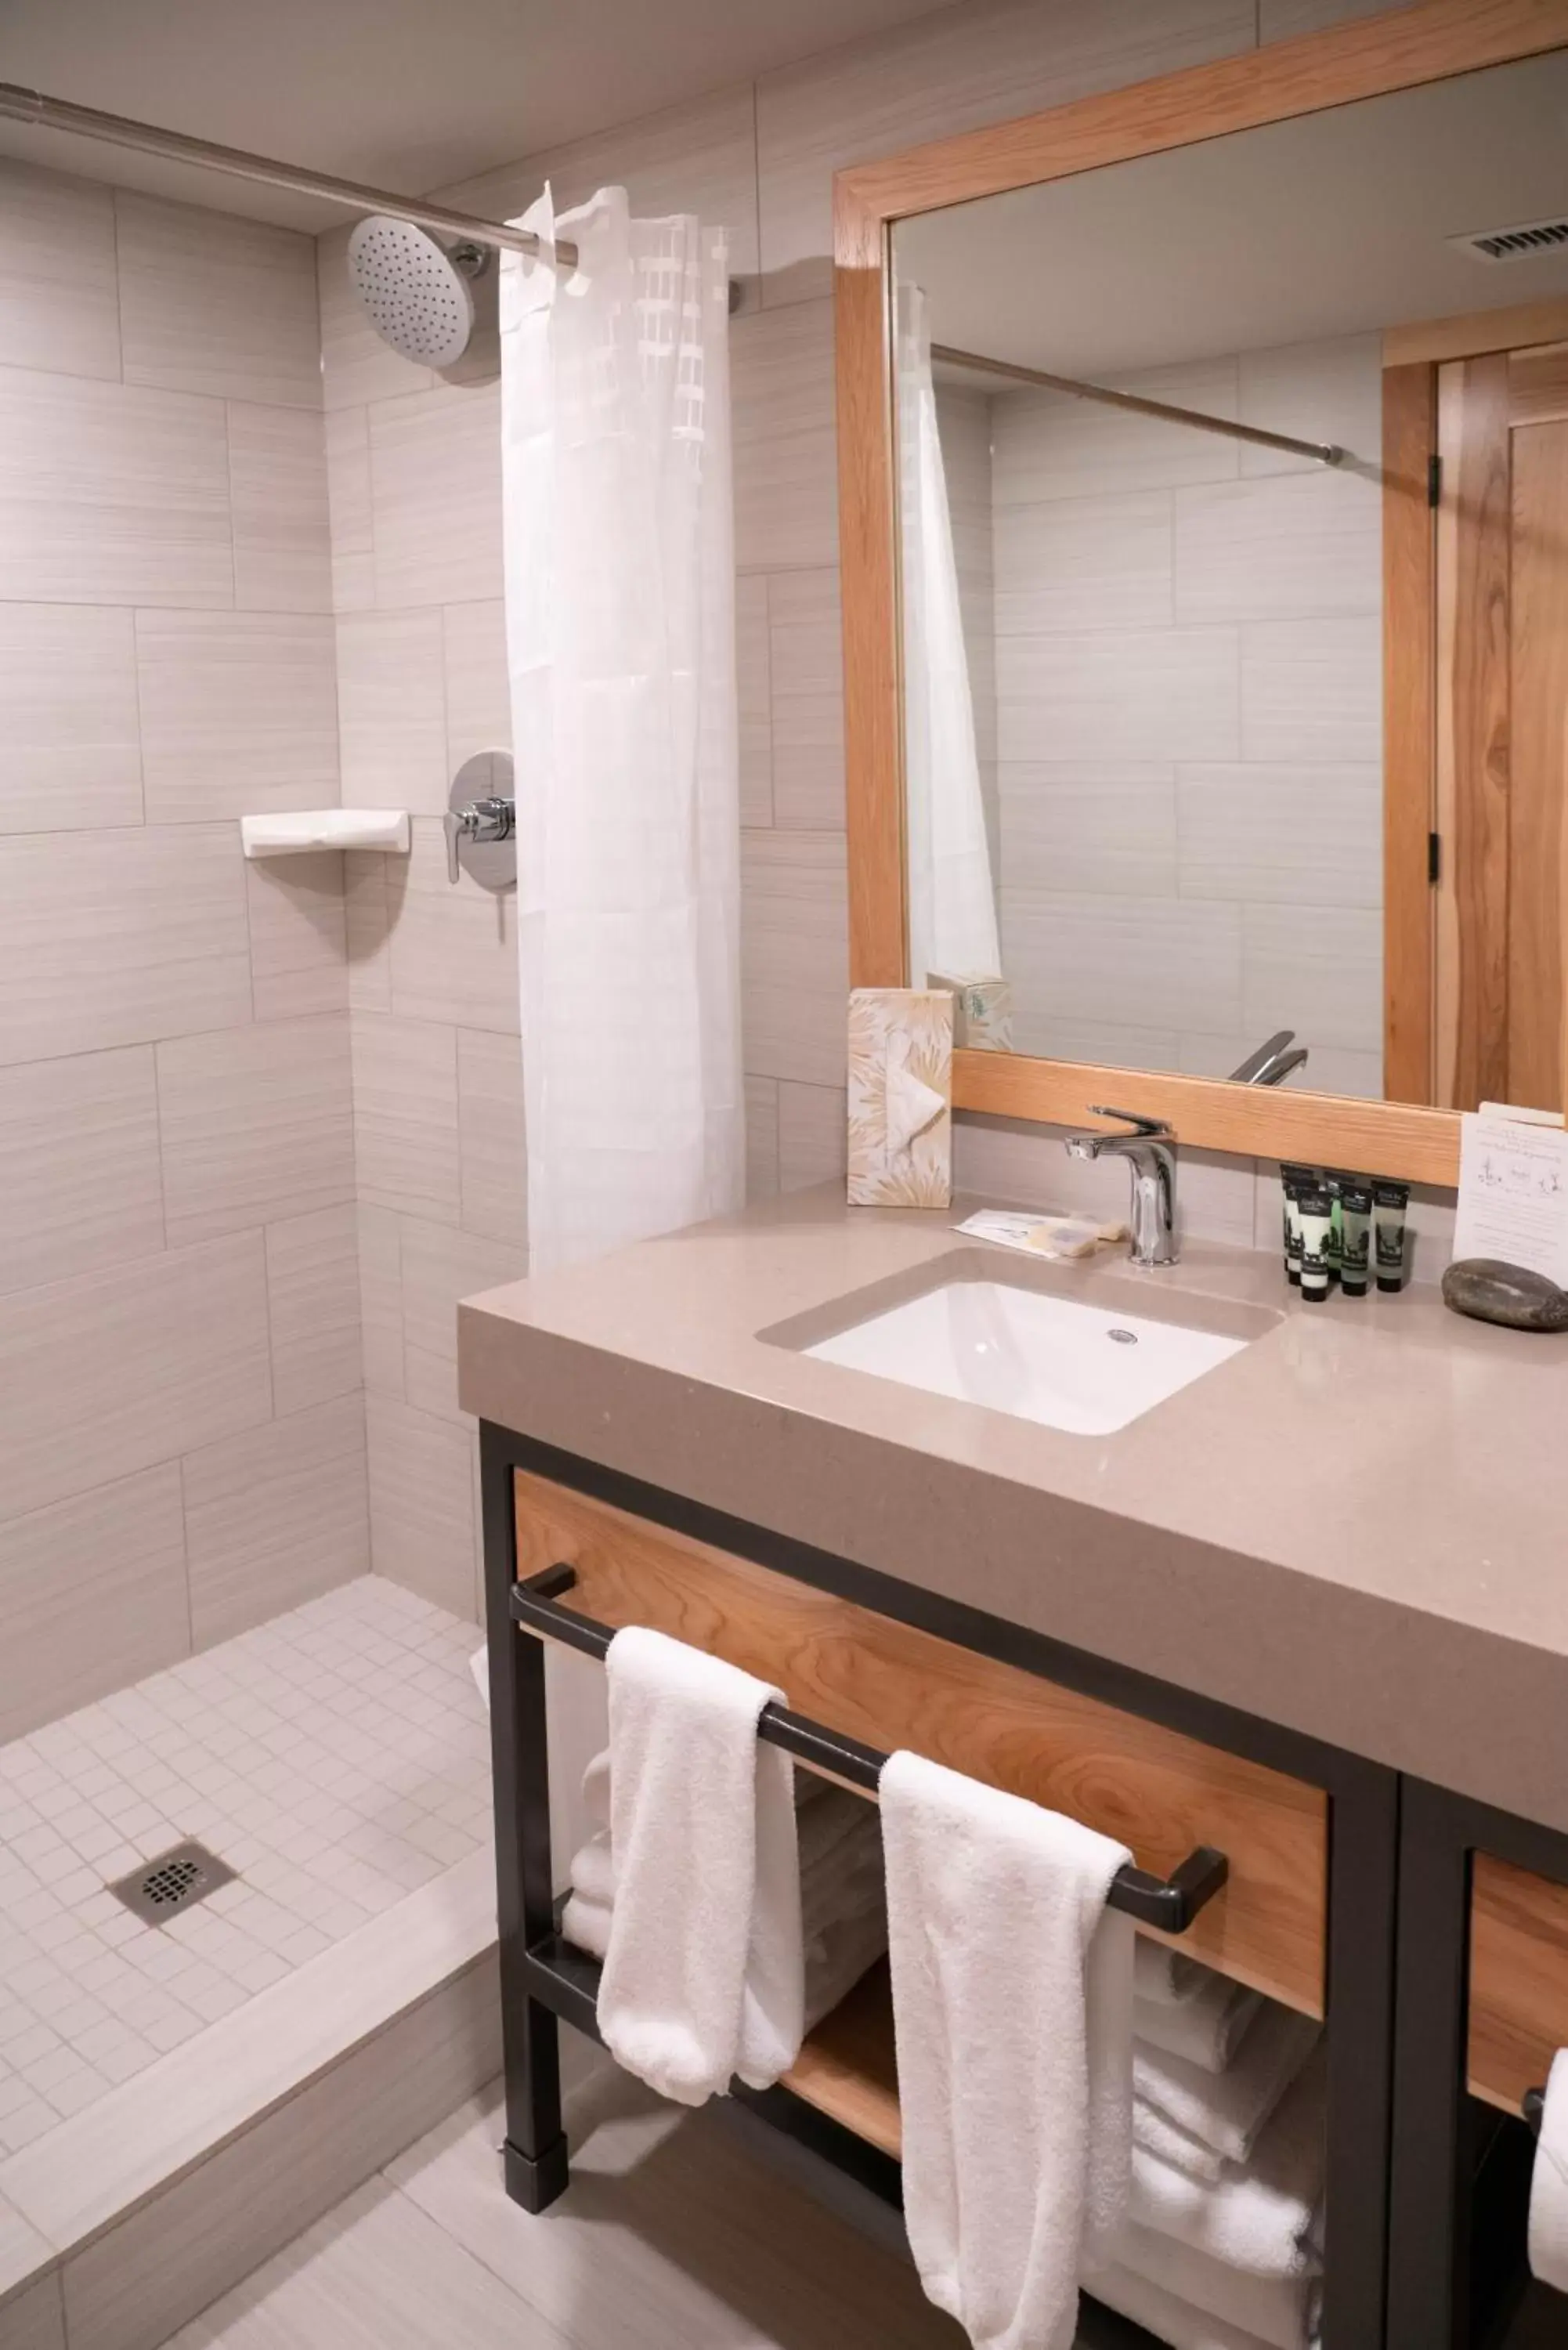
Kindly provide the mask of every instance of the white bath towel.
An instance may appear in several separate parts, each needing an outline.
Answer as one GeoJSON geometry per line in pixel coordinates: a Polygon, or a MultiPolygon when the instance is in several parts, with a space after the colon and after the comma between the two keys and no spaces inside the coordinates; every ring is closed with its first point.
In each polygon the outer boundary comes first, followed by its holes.
{"type": "Polygon", "coordinates": [[[1162,2163],[1171,2166],[1196,2181],[1218,2184],[1224,2171],[1224,2159],[1210,2147],[1181,2129],[1157,2108],[1135,2095],[1131,2121],[1134,2149],[1141,2148],[1162,2163]]]}
{"type": "Polygon", "coordinates": [[[1069,2350],[1075,2335],[1078,2276],[1104,2260],[1125,2219],[1130,2149],[1132,1946],[1131,1921],[1105,1908],[1106,1894],[1127,1849],[1074,1822],[902,1752],[890,1757],[880,1781],[898,2075],[902,2115],[905,2222],[927,2296],[963,2324],[976,2350],[1069,2350]]]}
{"type": "MultiPolygon", "coordinates": [[[[1270,2345],[1268,2350],[1308,2350],[1315,2331],[1321,2299],[1321,2283],[1316,2278],[1263,2278],[1222,2263],[1180,2241],[1130,2225],[1117,2244],[1116,2270],[1146,2280],[1180,2304],[1220,2319],[1242,2335],[1270,2345]]],[[[1174,2343],[1180,2337],[1173,2331],[1168,2337],[1174,2343]]]]}
{"type": "Polygon", "coordinates": [[[607,1651],[613,1908],[597,2000],[597,2021],[606,2044],[619,2063],[662,2094],[683,2104],[700,2105],[738,2075],[753,2086],[767,2086],[795,2060],[804,2031],[804,1962],[792,1764],[785,1754],[755,1736],[758,1714],[780,1692],[724,1661],[648,1628],[633,1627],[617,1632],[607,1651]]]}
{"type": "Polygon", "coordinates": [[[1205,2072],[1214,2074],[1227,2071],[1264,2003],[1261,1994],[1205,1970],[1205,1979],[1196,1985],[1191,1994],[1178,2001],[1143,1997],[1135,1976],[1134,2040],[1181,2059],[1205,2072]]]}
{"type": "Polygon", "coordinates": [[[1115,2267],[1085,2280],[1086,2287],[1096,2298],[1177,2350],[1266,2350],[1261,2337],[1235,2327],[1220,2315],[1194,2308],[1158,2284],[1124,2267],[1115,2267]]]}
{"type": "Polygon", "coordinates": [[[1135,1961],[1135,1992],[1137,2000],[1178,2005],[1199,1994],[1213,1978],[1212,1970],[1187,1955],[1141,1935],[1137,1939],[1135,1961]]]}
{"type": "Polygon", "coordinates": [[[1321,2272],[1321,2212],[1324,2171],[1325,2068],[1320,2046],[1262,2135],[1247,2168],[1225,2165],[1218,2183],[1198,2180],[1134,2144],[1129,2216],[1139,2225],[1176,2238],[1217,2259],[1257,2275],[1282,2277],[1312,2275],[1321,2272]]]}
{"type": "Polygon", "coordinates": [[[1262,2130],[1316,2047],[1322,2029],[1315,2022],[1271,2001],[1245,2036],[1233,2064],[1221,2074],[1204,2070],[1182,2058],[1142,2043],[1135,2044],[1134,2083],[1137,2097],[1229,2161],[1246,2163],[1262,2130]]]}
{"type": "Polygon", "coordinates": [[[1561,2293],[1568,2293],[1568,2052],[1559,2051],[1554,2056],[1548,2082],[1532,2177],[1528,2230],[1528,2257],[1532,2276],[1561,2293]]]}

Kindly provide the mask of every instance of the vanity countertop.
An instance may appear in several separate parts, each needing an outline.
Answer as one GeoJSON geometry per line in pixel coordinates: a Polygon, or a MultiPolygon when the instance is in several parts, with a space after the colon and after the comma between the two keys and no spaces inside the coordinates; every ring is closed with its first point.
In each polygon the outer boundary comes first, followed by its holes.
{"type": "MultiPolygon", "coordinates": [[[[1052,1272],[1056,1286],[1128,1307],[1127,1285],[1278,1310],[1269,1333],[1115,1435],[1079,1436],[864,1375],[757,1336],[881,1281],[910,1281],[968,1242],[950,1228],[974,1201],[945,1212],[850,1210],[834,1184],[788,1196],[570,1270],[491,1291],[460,1307],[460,1396],[466,1410],[609,1468],[1562,1830],[1568,1818],[1568,1340],[1493,1329],[1449,1314],[1434,1286],[1303,1307],[1272,1256],[1193,1244],[1175,1269],[1133,1275],[1117,1253],[1052,1272]]],[[[1032,1262],[995,1249],[995,1278],[1032,1262]]]]}

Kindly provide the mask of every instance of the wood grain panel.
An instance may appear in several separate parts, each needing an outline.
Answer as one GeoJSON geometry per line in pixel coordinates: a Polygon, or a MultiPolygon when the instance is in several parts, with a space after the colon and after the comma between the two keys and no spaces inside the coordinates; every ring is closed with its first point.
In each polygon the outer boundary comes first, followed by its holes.
{"type": "MultiPolygon", "coordinates": [[[[1568,340],[1560,339],[1526,348],[1509,348],[1509,397],[1511,423],[1516,426],[1568,419],[1568,340]]],[[[1568,317],[1564,317],[1564,331],[1568,333],[1568,317]]]]}
{"type": "Polygon", "coordinates": [[[1537,422],[1512,432],[1510,733],[1508,792],[1508,1026],[1505,1099],[1538,1108],[1563,1107],[1564,951],[1563,913],[1564,753],[1568,733],[1568,421],[1537,422]]]}
{"type": "Polygon", "coordinates": [[[1471,1897],[1468,2074],[1471,2094],[1515,2113],[1527,2089],[1544,2086],[1556,2052],[1568,2043],[1568,1887],[1479,1852],[1474,1858],[1471,1897]]]}
{"type": "Polygon", "coordinates": [[[1438,889],[1436,1012],[1438,1101],[1456,1110],[1475,1109],[1483,1099],[1508,1099],[1511,467],[1507,355],[1500,353],[1451,363],[1438,371],[1438,438],[1443,483],[1438,524],[1436,680],[1437,800],[1445,850],[1438,889]]]}
{"type": "Polygon", "coordinates": [[[832,2012],[819,2023],[804,2043],[798,2060],[782,2078],[790,2090],[895,2158],[901,2157],[901,2120],[898,2102],[890,1979],[885,1960],[871,1970],[832,2012]]]}
{"type": "Polygon", "coordinates": [[[879,1749],[907,1748],[1074,1816],[1128,1845],[1143,1866],[1166,1874],[1198,1844],[1216,1845],[1231,1857],[1230,1884],[1179,1940],[1180,1949],[1310,2014],[1323,2012],[1327,1803],[1323,1791],[940,1639],[521,1471],[515,1476],[519,1575],[526,1577],[561,1560],[576,1565],[579,1584],[569,1603],[612,1627],[642,1622],[724,1658],[785,1690],[791,1708],[879,1749]]]}
{"type": "Polygon", "coordinates": [[[1433,826],[1433,660],[1434,525],[1428,496],[1428,462],[1436,449],[1436,375],[1429,364],[1386,368],[1383,382],[1384,716],[1385,1094],[1393,1101],[1426,1104],[1433,1100],[1433,907],[1427,838],[1433,826]]]}
{"type": "Polygon", "coordinates": [[[1386,369],[1417,363],[1436,364],[1488,352],[1568,338],[1568,301],[1556,298],[1386,328],[1383,337],[1383,359],[1386,369]]]}

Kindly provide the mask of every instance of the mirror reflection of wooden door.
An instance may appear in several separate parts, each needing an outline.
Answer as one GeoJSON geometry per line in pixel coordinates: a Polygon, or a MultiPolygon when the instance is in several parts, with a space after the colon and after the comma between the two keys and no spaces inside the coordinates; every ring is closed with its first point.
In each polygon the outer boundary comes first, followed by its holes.
{"type": "Polygon", "coordinates": [[[1463,1109],[1489,1099],[1559,1111],[1563,1106],[1563,806],[1568,717],[1568,342],[1453,359],[1437,369],[1438,501],[1435,564],[1435,962],[1432,1026],[1435,1103],[1463,1109]]]}

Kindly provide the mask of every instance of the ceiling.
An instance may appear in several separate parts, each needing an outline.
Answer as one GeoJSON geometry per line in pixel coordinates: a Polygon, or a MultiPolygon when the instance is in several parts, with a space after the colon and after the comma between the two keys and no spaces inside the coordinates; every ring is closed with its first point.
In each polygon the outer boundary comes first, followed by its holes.
{"type": "MultiPolygon", "coordinates": [[[[0,0],[0,78],[59,98],[405,193],[427,192],[595,130],[684,101],[932,10],[927,0],[0,0]]],[[[301,228],[318,229],[343,216],[335,209],[182,165],[168,165],[92,141],[0,120],[0,153],[301,228]]]]}
{"type": "Polygon", "coordinates": [[[898,269],[927,288],[933,340],[1068,375],[1092,378],[1568,295],[1568,245],[1540,257],[1487,265],[1445,243],[1450,235],[1568,214],[1568,53],[1560,52],[929,214],[895,233],[898,269]]]}

